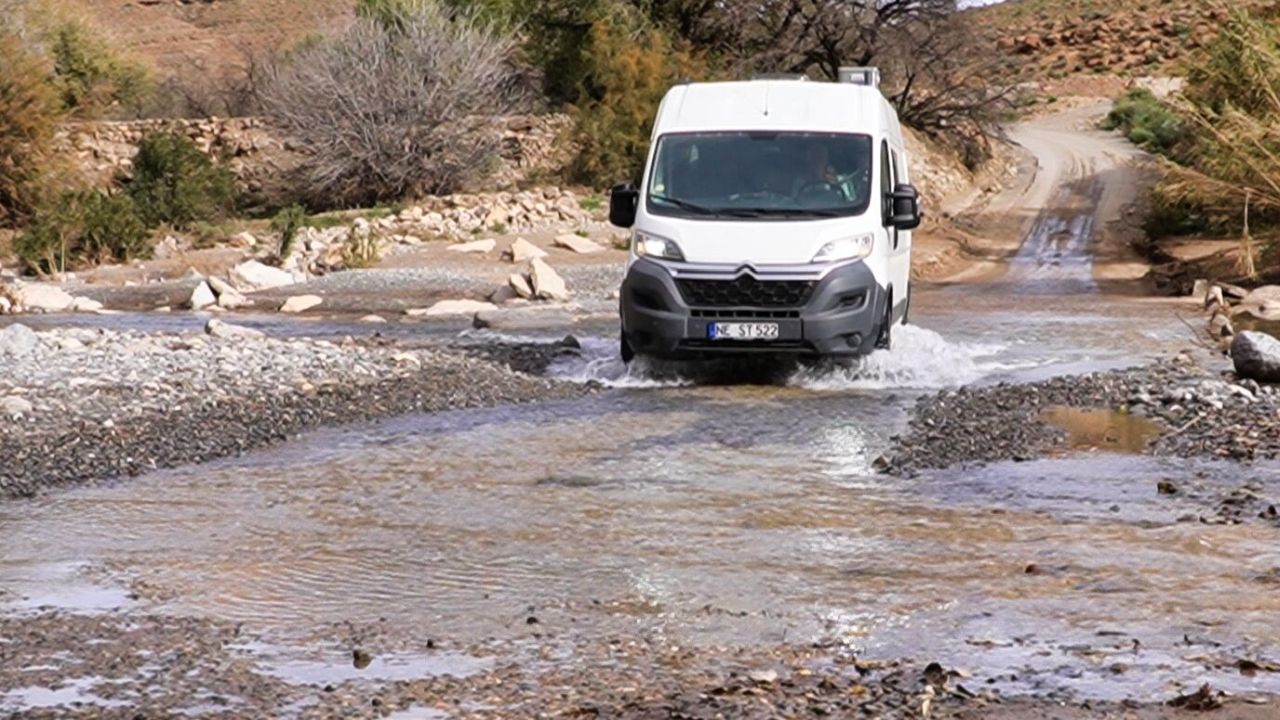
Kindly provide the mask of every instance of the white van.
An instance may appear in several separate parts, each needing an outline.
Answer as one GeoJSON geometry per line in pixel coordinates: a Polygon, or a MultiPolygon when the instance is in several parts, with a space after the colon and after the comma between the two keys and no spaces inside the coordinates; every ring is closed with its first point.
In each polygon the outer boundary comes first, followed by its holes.
{"type": "Polygon", "coordinates": [[[611,192],[610,219],[616,226],[632,229],[631,254],[621,292],[621,352],[626,362],[638,355],[669,359],[694,359],[720,354],[755,352],[856,357],[890,345],[893,326],[906,321],[910,297],[911,230],[920,224],[919,196],[909,182],[905,149],[896,112],[880,92],[875,68],[848,68],[838,84],[792,79],[683,84],[670,89],[659,109],[641,185],[618,185],[611,192]]]}

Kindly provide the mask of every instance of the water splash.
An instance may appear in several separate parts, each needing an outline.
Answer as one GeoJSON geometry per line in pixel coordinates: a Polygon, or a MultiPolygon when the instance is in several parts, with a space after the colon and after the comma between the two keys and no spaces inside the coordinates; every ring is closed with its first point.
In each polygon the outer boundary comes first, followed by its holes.
{"type": "Polygon", "coordinates": [[[580,339],[582,350],[580,354],[559,359],[549,367],[548,373],[551,377],[572,382],[595,382],[609,387],[634,388],[679,387],[692,384],[692,380],[682,376],[677,369],[639,357],[628,365],[621,360],[617,339],[593,337],[580,339]]]}
{"type": "Polygon", "coordinates": [[[800,369],[788,378],[788,385],[814,390],[889,389],[928,389],[960,386],[998,372],[1014,369],[1011,365],[999,362],[996,358],[1007,348],[1003,346],[951,342],[935,331],[912,325],[895,327],[892,349],[885,351],[876,351],[847,365],[800,369]]]}

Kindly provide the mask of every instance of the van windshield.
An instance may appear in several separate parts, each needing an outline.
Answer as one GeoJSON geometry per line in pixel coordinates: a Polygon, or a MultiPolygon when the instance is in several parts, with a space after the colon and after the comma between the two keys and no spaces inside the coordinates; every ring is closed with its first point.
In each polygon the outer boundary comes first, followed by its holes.
{"type": "Polygon", "coordinates": [[[659,138],[648,191],[648,211],[653,214],[685,217],[780,218],[815,218],[855,216],[867,211],[871,195],[872,141],[869,136],[857,134],[790,132],[710,132],[669,134],[659,138]]]}

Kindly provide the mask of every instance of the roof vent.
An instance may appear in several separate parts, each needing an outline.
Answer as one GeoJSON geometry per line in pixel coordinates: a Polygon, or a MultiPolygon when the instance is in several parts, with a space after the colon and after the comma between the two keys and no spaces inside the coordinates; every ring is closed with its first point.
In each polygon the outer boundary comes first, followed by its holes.
{"type": "Polygon", "coordinates": [[[879,69],[875,67],[864,67],[848,66],[839,68],[838,80],[842,83],[851,83],[875,88],[879,88],[881,78],[879,69]]]}
{"type": "Polygon", "coordinates": [[[753,75],[751,79],[754,81],[777,80],[804,81],[809,81],[808,75],[800,74],[776,73],[762,73],[753,75]]]}

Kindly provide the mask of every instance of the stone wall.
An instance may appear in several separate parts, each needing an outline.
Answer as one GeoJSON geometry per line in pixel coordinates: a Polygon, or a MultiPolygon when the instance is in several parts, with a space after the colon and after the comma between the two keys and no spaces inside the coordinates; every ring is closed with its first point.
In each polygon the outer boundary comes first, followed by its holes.
{"type": "MultiPolygon", "coordinates": [[[[261,192],[298,163],[298,155],[265,118],[206,118],[68,123],[58,130],[57,139],[59,149],[74,157],[83,175],[96,185],[105,186],[119,175],[128,176],[140,140],[148,133],[160,130],[177,132],[189,138],[204,152],[225,159],[245,190],[255,194],[261,192]]],[[[565,115],[529,115],[495,118],[492,131],[500,136],[499,167],[484,189],[512,189],[538,178],[559,173],[572,157],[572,148],[562,140],[571,120],[565,115]]]]}

